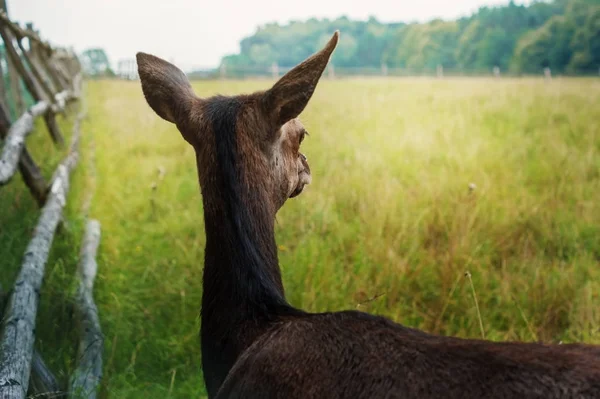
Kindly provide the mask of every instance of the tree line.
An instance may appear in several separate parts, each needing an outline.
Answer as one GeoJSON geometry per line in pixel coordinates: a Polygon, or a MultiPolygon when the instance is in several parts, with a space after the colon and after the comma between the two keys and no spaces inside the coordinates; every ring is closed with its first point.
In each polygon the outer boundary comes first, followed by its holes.
{"type": "Polygon", "coordinates": [[[341,30],[340,42],[332,58],[334,67],[363,68],[402,68],[417,72],[434,70],[440,65],[447,69],[468,72],[489,71],[495,67],[515,73],[538,73],[548,66],[553,72],[573,74],[598,74],[600,66],[600,0],[553,0],[544,2],[537,1],[529,5],[517,5],[512,1],[505,6],[481,8],[470,16],[451,21],[437,19],[426,23],[383,23],[372,17],[365,21],[353,21],[344,16],[334,20],[313,18],[305,21],[293,21],[285,25],[271,23],[258,27],[255,33],[240,42],[240,53],[224,56],[220,65],[233,71],[237,68],[260,67],[268,68],[274,63],[284,68],[294,66],[322,47],[336,29],[341,30]]]}

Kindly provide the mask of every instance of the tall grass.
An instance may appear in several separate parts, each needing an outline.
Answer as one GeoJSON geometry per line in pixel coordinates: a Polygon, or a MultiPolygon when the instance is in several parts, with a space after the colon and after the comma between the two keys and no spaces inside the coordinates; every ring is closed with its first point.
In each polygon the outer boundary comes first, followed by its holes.
{"type": "MultiPolygon", "coordinates": [[[[436,333],[499,340],[582,341],[600,343],[600,85],[599,79],[511,80],[507,79],[357,79],[322,82],[301,118],[310,134],[303,144],[313,175],[313,182],[301,196],[288,202],[277,217],[277,238],[287,297],[293,304],[311,311],[358,309],[383,315],[402,323],[436,333]]],[[[43,308],[38,318],[39,346],[53,368],[63,376],[72,371],[73,348],[70,295],[81,230],[80,201],[93,184],[96,190],[89,215],[100,220],[103,228],[96,296],[106,340],[103,398],[186,398],[203,396],[198,335],[204,236],[201,202],[193,151],[173,126],[159,119],[145,103],[138,83],[90,82],[88,86],[89,119],[84,123],[83,159],[76,177],[68,214],[71,228],[59,233],[42,295],[43,308]],[[90,178],[91,164],[95,169],[95,179],[90,178]]],[[[1,280],[6,286],[15,274],[36,210],[19,181],[0,191],[2,270],[1,280]]],[[[198,95],[231,94],[266,88],[270,82],[196,82],[198,95]]]]}

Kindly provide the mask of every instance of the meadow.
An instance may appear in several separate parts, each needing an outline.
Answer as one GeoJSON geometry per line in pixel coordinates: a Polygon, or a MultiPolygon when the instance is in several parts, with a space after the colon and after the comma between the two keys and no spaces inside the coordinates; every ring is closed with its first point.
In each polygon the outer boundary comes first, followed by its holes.
{"type": "MultiPolygon", "coordinates": [[[[302,145],[313,173],[313,182],[300,197],[289,200],[278,215],[276,229],[286,296],[292,304],[310,311],[357,309],[386,316],[398,322],[440,334],[503,340],[559,342],[584,341],[600,345],[600,78],[511,79],[459,78],[354,79],[322,80],[301,119],[310,134],[302,145]]],[[[157,117],[144,101],[139,82],[107,81],[86,82],[87,117],[83,124],[82,157],[75,173],[64,225],[57,234],[47,269],[37,327],[37,347],[61,380],[73,369],[76,347],[72,299],[75,289],[74,273],[89,194],[93,192],[88,214],[103,224],[95,295],[105,336],[103,398],[204,398],[198,334],[204,239],[202,206],[193,151],[173,126],[157,117]]],[[[12,284],[38,213],[19,176],[0,192],[0,281],[5,288],[12,284]]],[[[232,94],[267,88],[271,80],[193,82],[197,95],[232,94]]],[[[48,176],[62,154],[50,146],[43,124],[27,143],[48,176]]],[[[65,118],[60,124],[67,130],[71,121],[65,118]]]]}

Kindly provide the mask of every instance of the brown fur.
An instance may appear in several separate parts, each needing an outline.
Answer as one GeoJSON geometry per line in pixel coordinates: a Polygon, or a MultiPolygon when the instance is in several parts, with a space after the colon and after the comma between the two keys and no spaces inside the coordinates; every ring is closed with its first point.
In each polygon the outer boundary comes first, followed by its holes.
{"type": "Polygon", "coordinates": [[[600,347],[581,345],[547,345],[532,343],[502,343],[437,336],[405,327],[383,318],[356,311],[310,314],[294,308],[285,301],[274,235],[275,214],[288,198],[297,196],[310,181],[310,169],[305,157],[298,151],[305,132],[297,118],[309,101],[338,40],[337,32],[324,49],[290,71],[268,90],[242,96],[197,98],[185,75],[172,64],[153,56],[139,52],[137,57],[143,92],[150,107],[162,118],[175,124],[183,136],[195,148],[204,210],[207,241],[205,250],[201,334],[204,377],[210,398],[584,398],[600,398],[600,347]]]}

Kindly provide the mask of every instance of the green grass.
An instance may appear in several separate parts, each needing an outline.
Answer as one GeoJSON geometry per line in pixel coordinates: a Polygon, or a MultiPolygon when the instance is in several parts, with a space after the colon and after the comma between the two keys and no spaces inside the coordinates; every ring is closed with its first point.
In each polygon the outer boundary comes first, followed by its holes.
{"type": "MultiPolygon", "coordinates": [[[[301,118],[311,135],[302,143],[313,173],[313,183],[301,196],[288,202],[277,216],[277,235],[286,293],[292,304],[311,311],[360,309],[436,333],[480,338],[482,325],[487,339],[500,340],[586,341],[600,344],[600,79],[509,80],[473,79],[358,79],[322,82],[301,118]]],[[[138,82],[88,82],[87,92],[88,118],[83,125],[83,157],[75,175],[67,213],[68,225],[57,236],[48,266],[38,321],[38,347],[57,374],[64,379],[73,368],[76,339],[72,314],[73,277],[83,228],[82,204],[88,191],[96,189],[89,214],[103,223],[96,293],[105,340],[103,398],[178,398],[203,397],[198,333],[204,235],[201,203],[193,152],[173,126],[161,120],[146,106],[138,82]]],[[[13,280],[38,211],[18,178],[0,191],[0,249],[3,265],[0,280],[6,287],[13,280]]],[[[269,81],[194,83],[198,95],[230,94],[267,88],[269,81]]],[[[36,158],[51,165],[58,157],[41,127],[28,141],[36,158]]]]}

